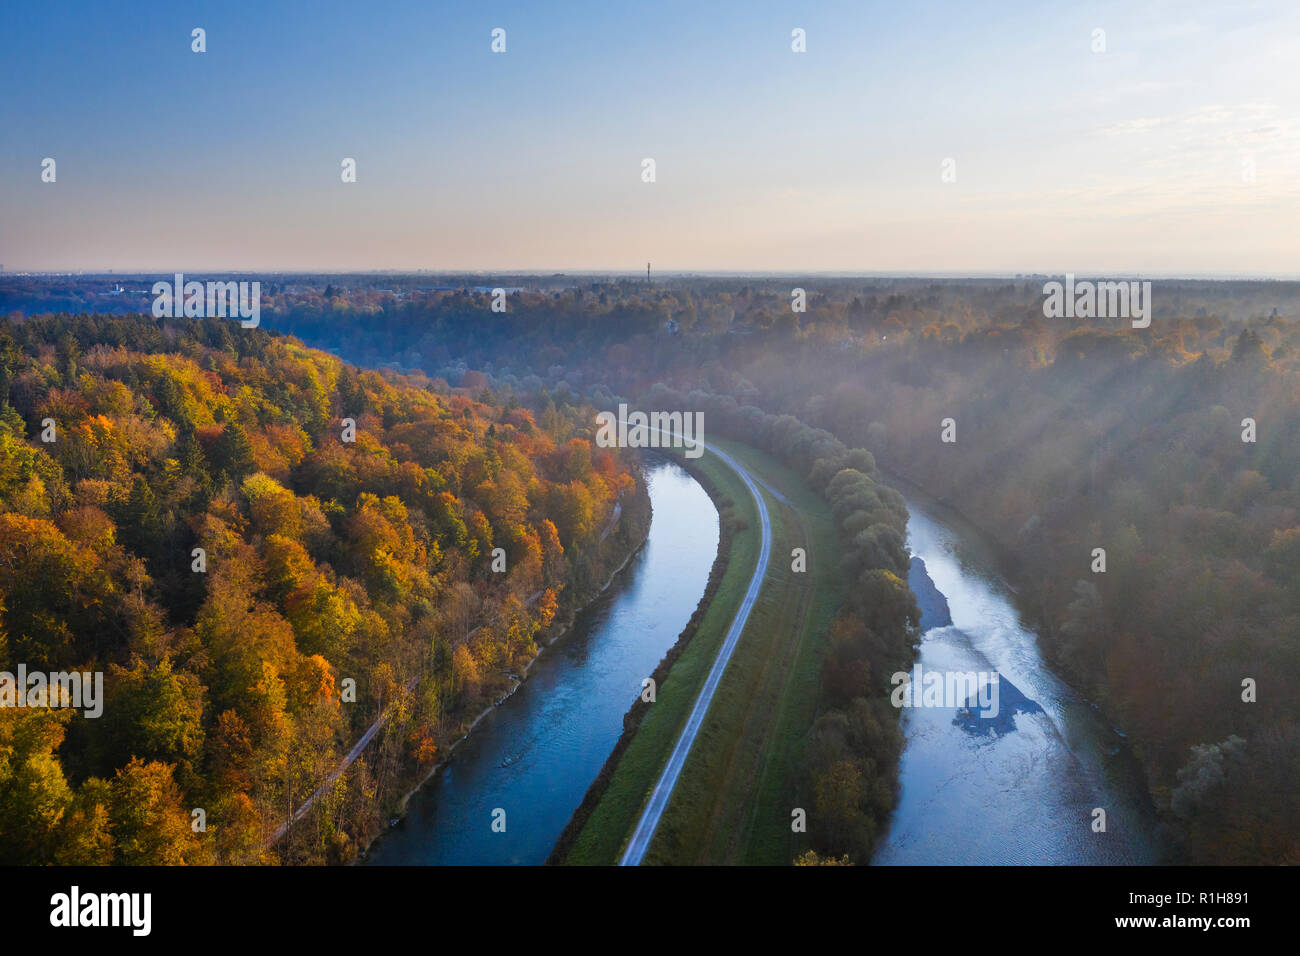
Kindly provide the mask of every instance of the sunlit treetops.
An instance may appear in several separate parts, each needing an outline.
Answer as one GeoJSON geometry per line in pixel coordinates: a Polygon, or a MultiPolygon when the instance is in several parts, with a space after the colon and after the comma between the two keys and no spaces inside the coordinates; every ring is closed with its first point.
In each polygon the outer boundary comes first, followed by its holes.
{"type": "MultiPolygon", "coordinates": [[[[505,407],[419,377],[360,370],[294,341],[218,320],[54,316],[0,324],[0,667],[103,670],[108,704],[100,721],[53,711],[0,708],[0,852],[5,862],[187,862],[260,860],[285,807],[308,794],[384,705],[419,689],[402,711],[416,728],[404,746],[424,761],[536,651],[535,636],[556,615],[558,596],[634,482],[628,459],[576,436],[592,410],[550,406],[543,422],[524,406],[505,407]],[[205,807],[210,826],[195,833],[188,808],[205,807]]],[[[328,810],[340,833],[363,831],[373,800],[328,810]]],[[[341,846],[321,844],[314,854],[345,853],[341,846]]]]}

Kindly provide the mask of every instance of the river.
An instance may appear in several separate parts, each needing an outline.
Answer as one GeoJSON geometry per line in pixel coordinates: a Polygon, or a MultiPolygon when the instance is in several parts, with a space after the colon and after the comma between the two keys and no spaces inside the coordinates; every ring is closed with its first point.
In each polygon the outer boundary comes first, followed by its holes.
{"type": "Polygon", "coordinates": [[[900,762],[900,798],[889,831],[875,852],[875,864],[1140,864],[1157,862],[1152,814],[1139,769],[1120,735],[1103,721],[1098,712],[1052,673],[1041,656],[1036,636],[1016,610],[1010,589],[996,571],[996,560],[975,531],[948,510],[903,487],[909,513],[909,547],[947,602],[952,624],[930,627],[924,632],[918,658],[922,672],[981,672],[998,674],[1000,720],[961,720],[956,707],[912,707],[902,711],[906,746],[900,762]],[[1105,810],[1105,832],[1093,832],[1094,809],[1105,810]]]}
{"type": "MultiPolygon", "coordinates": [[[[903,488],[909,511],[909,547],[946,601],[952,623],[925,629],[917,660],[924,671],[997,672],[1001,717],[993,726],[959,719],[958,708],[907,708],[902,716],[906,745],[900,764],[900,801],[873,861],[878,864],[1121,864],[1156,862],[1152,817],[1138,767],[1119,737],[1089,704],[1053,675],[1039,652],[1036,635],[1023,622],[979,532],[914,489],[903,488]],[[1095,808],[1106,810],[1106,832],[1093,832],[1095,808]]],[[[703,592],[718,545],[718,514],[702,488],[680,466],[653,459],[646,470],[653,515],[646,544],[595,603],[577,615],[572,630],[544,651],[517,692],[484,718],[440,771],[411,798],[405,820],[374,843],[367,864],[542,864],[621,734],[622,719],[642,684],[681,632],[703,592]],[[505,811],[505,832],[492,829],[496,809],[505,811]]],[[[923,593],[926,582],[914,572],[914,588],[923,593]]]]}
{"type": "Polygon", "coordinates": [[[542,864],[621,735],[622,719],[652,671],[683,630],[703,594],[719,543],[718,512],[701,486],[675,463],[652,458],[646,469],[653,514],[646,544],[598,599],[577,615],[572,628],[541,654],[518,691],[487,715],[457,748],[451,760],[409,800],[406,818],[374,843],[366,863],[396,865],[542,864]],[[493,829],[494,810],[504,810],[504,833],[493,829]]]}

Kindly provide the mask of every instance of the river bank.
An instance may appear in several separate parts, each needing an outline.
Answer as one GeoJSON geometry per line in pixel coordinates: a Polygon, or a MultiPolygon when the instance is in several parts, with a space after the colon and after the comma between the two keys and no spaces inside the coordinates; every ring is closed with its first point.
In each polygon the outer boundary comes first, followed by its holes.
{"type": "MultiPolygon", "coordinates": [[[[570,633],[578,614],[600,598],[643,548],[649,531],[648,521],[638,542],[606,577],[600,587],[580,606],[570,606],[563,620],[554,622],[539,645],[538,652],[524,667],[522,673],[508,692],[478,714],[460,738],[449,746],[446,757],[439,761],[416,783],[405,792],[397,805],[390,827],[399,822],[405,816],[409,800],[451,762],[457,749],[489,714],[519,691],[546,650],[570,633]]],[[[363,861],[375,841],[384,834],[382,830],[375,834],[361,851],[357,862],[363,861]]],[[[621,516],[617,515],[602,540],[606,540],[621,516]]],[[[653,513],[647,501],[647,514],[653,513]]],[[[639,482],[638,489],[644,489],[639,482]]]]}
{"type": "MultiPolygon", "coordinates": [[[[684,651],[697,631],[710,604],[716,595],[731,560],[731,542],[736,528],[729,502],[704,471],[682,456],[677,463],[695,479],[709,496],[720,516],[718,549],[703,594],[686,626],[650,676],[656,688],[662,687],[673,665],[684,651]]],[[[651,705],[638,695],[623,718],[623,729],[613,749],[562,832],[546,861],[547,865],[562,864],[605,793],[615,769],[629,746],[651,705]]]]}
{"type": "Polygon", "coordinates": [[[570,631],[577,616],[586,608],[597,601],[644,547],[652,517],[652,509],[642,467],[635,490],[626,503],[619,501],[598,546],[598,555],[592,563],[593,577],[599,582],[597,586],[588,586],[570,596],[565,594],[556,617],[537,641],[538,652],[526,663],[508,691],[483,707],[468,723],[462,722],[458,737],[440,747],[441,756],[426,770],[411,770],[403,774],[399,785],[402,794],[396,802],[385,805],[376,822],[357,843],[357,851],[350,864],[365,863],[375,843],[404,818],[410,800],[453,761],[457,752],[484,720],[522,687],[538,661],[547,650],[570,631]]]}
{"type": "Polygon", "coordinates": [[[621,563],[622,572],[604,576],[601,592],[575,615],[570,627],[556,633],[513,692],[477,720],[474,733],[457,740],[453,756],[406,793],[405,818],[373,843],[364,862],[370,865],[542,864],[616,740],[628,701],[636,698],[642,681],[690,615],[714,550],[716,510],[701,488],[674,463],[649,459],[645,467],[654,518],[642,548],[621,563]],[[495,811],[500,811],[502,828],[491,827],[495,811]]]}
{"type": "Polygon", "coordinates": [[[1082,692],[1076,675],[1071,674],[1054,652],[1051,624],[1042,606],[1029,599],[1030,588],[1026,587],[1029,570],[1014,549],[1002,543],[994,532],[970,516],[953,502],[931,493],[922,482],[892,465],[888,467],[880,465],[882,475],[901,492],[925,503],[927,508],[939,512],[944,521],[965,534],[978,538],[981,548],[991,560],[999,581],[1010,593],[1017,609],[1033,629],[1048,638],[1038,642],[1047,665],[1055,676],[1071,688],[1121,740],[1121,749],[1133,762],[1141,776],[1144,792],[1153,812],[1158,815],[1158,805],[1149,784],[1140,744],[1120,728],[1103,703],[1082,692]]]}
{"type": "Polygon", "coordinates": [[[879,864],[1146,864],[1160,859],[1153,809],[1139,763],[1095,707],[1053,671],[1004,574],[1007,566],[997,548],[950,505],[927,496],[913,484],[887,472],[890,482],[904,494],[909,512],[908,546],[925,567],[924,591],[943,597],[950,608],[950,624],[932,618],[923,634],[916,663],[927,672],[994,673],[1001,690],[1001,711],[995,721],[971,721],[954,707],[914,707],[903,710],[903,729],[906,741],[899,772],[900,796],[888,833],[872,861],[879,864]]]}

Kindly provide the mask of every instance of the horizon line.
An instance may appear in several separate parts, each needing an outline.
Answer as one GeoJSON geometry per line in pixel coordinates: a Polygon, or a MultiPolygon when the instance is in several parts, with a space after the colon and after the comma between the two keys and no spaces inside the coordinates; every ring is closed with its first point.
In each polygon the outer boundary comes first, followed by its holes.
{"type": "MultiPolygon", "coordinates": [[[[1029,269],[1016,271],[980,270],[811,270],[667,269],[651,274],[650,283],[657,278],[781,278],[807,276],[843,279],[995,279],[1024,280],[1042,277],[1073,276],[1152,278],[1193,281],[1224,280],[1249,281],[1300,281],[1300,273],[1215,271],[1068,269],[1062,270],[1029,269]]],[[[119,277],[173,276],[178,273],[202,276],[227,275],[318,276],[523,276],[541,278],[613,277],[645,280],[643,272],[609,269],[469,269],[388,268],[384,269],[230,268],[203,267],[180,269],[117,268],[0,269],[0,280],[10,277],[114,276],[119,277]]]]}

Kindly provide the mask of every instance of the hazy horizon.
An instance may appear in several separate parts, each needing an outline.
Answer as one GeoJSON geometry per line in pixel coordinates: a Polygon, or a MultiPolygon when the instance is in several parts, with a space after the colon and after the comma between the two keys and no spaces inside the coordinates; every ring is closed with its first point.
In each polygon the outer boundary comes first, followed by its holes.
{"type": "MultiPolygon", "coordinates": [[[[1118,270],[1113,271],[1025,270],[1017,272],[997,271],[975,272],[828,270],[805,269],[729,270],[682,270],[652,271],[652,279],[753,278],[821,277],[830,279],[965,280],[1003,279],[1009,280],[1058,279],[1069,273],[1079,278],[1141,278],[1174,281],[1241,281],[1300,282],[1300,273],[1276,274],[1239,272],[1201,273],[1118,270]]],[[[140,277],[169,276],[178,273],[190,276],[251,275],[304,276],[403,276],[426,275],[432,278],[455,276],[566,278],[603,277],[634,280],[645,276],[644,270],[626,269],[541,268],[531,269],[440,269],[432,268],[310,269],[292,268],[225,269],[218,267],[196,267],[160,269],[80,269],[14,270],[6,267],[0,276],[56,277],[65,276],[133,278],[140,277]]]]}

